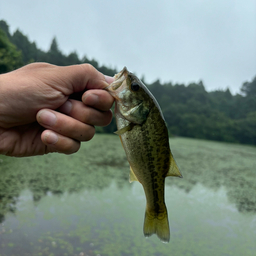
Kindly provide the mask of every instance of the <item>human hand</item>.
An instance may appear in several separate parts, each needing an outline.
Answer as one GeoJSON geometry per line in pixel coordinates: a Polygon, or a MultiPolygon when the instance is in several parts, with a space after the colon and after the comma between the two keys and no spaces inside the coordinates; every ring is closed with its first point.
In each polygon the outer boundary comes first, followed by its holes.
{"type": "Polygon", "coordinates": [[[0,75],[0,154],[4,154],[10,156],[29,156],[46,154],[50,152],[58,152],[68,154],[74,153],[79,149],[81,141],[88,141],[94,136],[95,130],[94,125],[100,126],[104,126],[109,124],[112,118],[112,114],[110,110],[114,100],[108,92],[103,89],[115,79],[105,76],[90,65],[86,64],[61,67],[45,63],[33,63],[11,72],[0,75]],[[71,99],[74,94],[78,95],[82,101],[71,99]]]}

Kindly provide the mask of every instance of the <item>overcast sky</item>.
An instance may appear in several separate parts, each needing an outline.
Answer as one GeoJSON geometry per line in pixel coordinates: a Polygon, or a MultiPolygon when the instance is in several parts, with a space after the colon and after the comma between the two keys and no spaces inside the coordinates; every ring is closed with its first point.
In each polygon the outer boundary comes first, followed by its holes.
{"type": "Polygon", "coordinates": [[[10,26],[11,33],[18,28],[31,40],[36,42],[38,47],[44,50],[48,50],[53,37],[56,36],[60,50],[66,53],[76,50],[80,57],[85,55],[89,58],[94,58],[101,63],[120,70],[125,66],[140,76],[144,75],[147,83],[158,79],[162,82],[185,83],[203,81],[207,90],[225,89],[229,87],[232,93],[237,93],[243,82],[252,80],[256,73],[256,0],[250,0],[166,0],[151,1],[147,0],[113,0],[109,1],[99,0],[46,0],[42,1],[28,0],[7,0],[0,2],[0,19],[4,19],[10,26]]]}

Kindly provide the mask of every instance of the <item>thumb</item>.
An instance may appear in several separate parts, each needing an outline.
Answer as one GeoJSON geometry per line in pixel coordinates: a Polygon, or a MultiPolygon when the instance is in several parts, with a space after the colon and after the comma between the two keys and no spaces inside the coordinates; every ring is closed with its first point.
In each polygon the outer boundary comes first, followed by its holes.
{"type": "Polygon", "coordinates": [[[87,64],[82,64],[78,65],[74,65],[61,67],[55,67],[59,69],[58,75],[60,80],[65,82],[64,83],[64,88],[63,86],[63,82],[61,83],[56,83],[55,86],[60,88],[55,88],[61,91],[66,95],[69,95],[77,92],[81,92],[90,89],[103,89],[109,85],[109,83],[113,82],[114,78],[109,77],[104,75],[92,66],[93,65],[87,64]]]}

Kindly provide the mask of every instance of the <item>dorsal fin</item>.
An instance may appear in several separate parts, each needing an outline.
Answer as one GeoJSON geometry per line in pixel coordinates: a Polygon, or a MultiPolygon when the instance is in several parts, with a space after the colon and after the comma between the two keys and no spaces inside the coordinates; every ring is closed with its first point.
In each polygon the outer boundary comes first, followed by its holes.
{"type": "Polygon", "coordinates": [[[170,159],[170,165],[169,170],[166,176],[174,176],[178,177],[183,178],[183,177],[176,163],[172,154],[171,152],[170,159]]]}

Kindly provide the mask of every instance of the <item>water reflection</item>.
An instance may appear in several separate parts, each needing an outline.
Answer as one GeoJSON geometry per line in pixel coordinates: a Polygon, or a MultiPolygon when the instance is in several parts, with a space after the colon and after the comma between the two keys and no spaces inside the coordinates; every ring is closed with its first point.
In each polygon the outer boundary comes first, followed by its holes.
{"type": "Polygon", "coordinates": [[[126,256],[130,255],[141,256],[169,256],[171,251],[173,256],[180,255],[195,255],[199,256],[212,255],[220,256],[227,255],[237,256],[244,255],[254,255],[256,249],[255,240],[256,216],[250,215],[243,215],[238,212],[235,206],[229,203],[226,194],[226,189],[222,187],[215,191],[209,189],[199,184],[195,185],[188,193],[176,186],[166,187],[166,202],[168,207],[171,230],[171,241],[168,245],[160,243],[156,235],[146,240],[142,234],[145,200],[141,186],[137,183],[119,188],[114,180],[108,187],[101,190],[91,190],[83,189],[75,193],[65,192],[61,195],[54,195],[49,192],[35,205],[32,192],[28,189],[22,190],[16,205],[17,211],[15,215],[8,213],[4,222],[0,227],[0,254],[9,256],[16,255],[61,255],[76,256],[84,254],[88,256],[105,255],[111,256],[115,255],[126,256]]]}
{"type": "MultiPolygon", "coordinates": [[[[129,168],[125,155],[117,136],[98,135],[90,142],[84,144],[82,148],[77,154],[70,156],[65,156],[54,154],[45,156],[17,159],[5,157],[1,156],[0,167],[0,223],[3,222],[6,212],[15,212],[18,198],[22,190],[29,189],[32,193],[35,205],[50,192],[54,195],[61,195],[66,192],[71,193],[76,193],[85,189],[89,191],[101,190],[107,188],[114,179],[118,187],[129,186],[128,180],[129,168]]],[[[252,147],[179,138],[171,140],[172,148],[176,159],[184,175],[184,179],[170,178],[166,178],[166,184],[170,186],[176,186],[187,192],[191,191],[196,184],[202,184],[206,187],[215,191],[221,187],[225,187],[230,202],[235,204],[237,208],[240,212],[256,213],[256,198],[255,194],[256,188],[256,149],[252,147]]]]}
{"type": "MultiPolygon", "coordinates": [[[[185,182],[182,180],[176,180],[175,184],[189,192],[193,188],[195,184],[200,183],[206,187],[215,190],[215,191],[221,187],[225,187],[230,202],[235,204],[238,210],[243,213],[247,212],[256,213],[256,148],[239,145],[202,141],[189,140],[189,141],[181,139],[181,141],[177,142],[177,147],[175,147],[176,154],[186,169],[186,175],[185,182]]],[[[172,183],[169,179],[167,182],[172,183]]]]}

